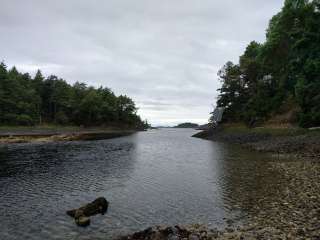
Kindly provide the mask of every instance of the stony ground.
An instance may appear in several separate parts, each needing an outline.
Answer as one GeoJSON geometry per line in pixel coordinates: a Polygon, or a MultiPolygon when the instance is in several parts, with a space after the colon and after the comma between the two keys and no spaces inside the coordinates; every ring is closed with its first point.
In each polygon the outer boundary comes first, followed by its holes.
{"type": "Polygon", "coordinates": [[[320,159],[320,135],[301,135],[299,136],[280,137],[254,142],[248,143],[248,146],[256,150],[266,152],[270,152],[284,154],[293,154],[298,156],[312,158],[316,158],[320,159]]]}
{"type": "Polygon", "coordinates": [[[265,131],[252,130],[242,131],[237,131],[233,132],[229,130],[226,131],[222,128],[214,130],[208,131],[204,131],[199,133],[194,136],[200,138],[216,141],[220,141],[235,144],[239,144],[254,150],[265,152],[268,152],[280,154],[288,154],[298,156],[303,158],[320,159],[320,131],[316,131],[304,132],[300,134],[287,132],[289,134],[283,134],[279,129],[279,133],[274,134],[274,130],[271,129],[269,133],[267,128],[265,131]]]}
{"type": "Polygon", "coordinates": [[[233,226],[222,230],[210,229],[205,226],[200,225],[186,226],[162,227],[154,227],[138,233],[120,238],[122,240],[162,240],[167,239],[172,240],[177,239],[194,240],[217,239],[224,240],[228,239],[241,240],[251,240],[255,239],[264,240],[272,239],[305,240],[320,240],[320,160],[316,158],[310,159],[303,161],[298,161],[272,162],[270,167],[274,168],[278,174],[282,174],[281,182],[277,183],[279,187],[277,191],[277,197],[268,196],[268,187],[276,187],[274,186],[266,186],[265,191],[265,197],[259,199],[259,204],[247,205],[247,222],[241,226],[233,226]]]}

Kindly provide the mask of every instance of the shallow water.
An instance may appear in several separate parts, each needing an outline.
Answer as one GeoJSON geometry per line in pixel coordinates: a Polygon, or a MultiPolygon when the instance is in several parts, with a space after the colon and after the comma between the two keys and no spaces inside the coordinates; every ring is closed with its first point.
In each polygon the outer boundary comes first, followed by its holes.
{"type": "Polygon", "coordinates": [[[275,159],[265,154],[250,152],[237,147],[190,137],[197,131],[186,129],[163,129],[137,133],[127,137],[106,140],[82,142],[24,144],[0,146],[0,239],[12,240],[17,239],[105,239],[132,231],[141,230],[152,225],[164,224],[168,225],[198,223],[205,223],[215,227],[224,227],[228,218],[236,223],[244,220],[249,209],[259,202],[259,198],[266,197],[265,186],[268,186],[268,195],[276,199],[282,177],[268,166],[275,159]],[[91,217],[91,226],[85,228],[77,227],[65,211],[91,201],[100,196],[105,196],[110,203],[107,215],[91,217]]]}

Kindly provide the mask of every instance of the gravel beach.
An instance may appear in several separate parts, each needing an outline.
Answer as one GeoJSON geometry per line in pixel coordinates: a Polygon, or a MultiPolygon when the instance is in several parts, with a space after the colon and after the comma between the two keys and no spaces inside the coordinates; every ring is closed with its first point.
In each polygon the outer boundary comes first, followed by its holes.
{"type": "Polygon", "coordinates": [[[222,128],[218,128],[218,129],[203,131],[196,134],[193,136],[200,138],[209,140],[229,143],[234,144],[239,144],[243,146],[257,151],[274,153],[279,154],[285,154],[292,155],[303,158],[320,159],[320,132],[318,131],[303,132],[302,134],[283,134],[275,135],[266,131],[257,132],[248,130],[249,131],[244,131],[234,132],[226,131],[222,128]]]}
{"type": "Polygon", "coordinates": [[[240,240],[252,240],[256,239],[263,240],[273,239],[286,240],[301,240],[305,239],[316,240],[320,239],[320,166],[319,162],[308,161],[304,162],[297,162],[273,163],[271,167],[276,168],[280,173],[284,175],[284,182],[278,183],[286,186],[283,188],[279,188],[279,192],[280,198],[273,202],[273,196],[268,195],[268,186],[266,186],[264,198],[261,198],[259,206],[248,206],[248,216],[245,224],[238,226],[231,226],[223,230],[211,229],[203,225],[181,226],[159,226],[147,229],[143,231],[135,233],[129,236],[120,237],[119,240],[147,240],[165,240],[182,239],[195,240],[216,239],[225,240],[229,239],[240,240]]]}

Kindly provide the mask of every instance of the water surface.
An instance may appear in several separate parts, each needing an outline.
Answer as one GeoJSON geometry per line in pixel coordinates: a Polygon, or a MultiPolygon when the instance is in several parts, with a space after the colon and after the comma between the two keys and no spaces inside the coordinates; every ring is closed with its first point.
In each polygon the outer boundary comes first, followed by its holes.
{"type": "Polygon", "coordinates": [[[205,223],[215,227],[225,227],[227,218],[236,223],[245,219],[248,209],[254,206],[266,193],[264,189],[268,186],[268,195],[276,198],[281,177],[267,165],[274,160],[270,156],[247,151],[234,146],[192,138],[196,130],[180,129],[162,129],[139,133],[126,137],[106,140],[82,142],[24,144],[0,146],[0,239],[12,240],[39,239],[105,239],[132,231],[141,230],[152,225],[167,224],[171,225],[178,224],[205,223]],[[91,225],[86,228],[77,227],[71,218],[65,214],[66,210],[74,208],[91,201],[100,196],[106,197],[110,203],[107,215],[91,217],[91,225]]]}

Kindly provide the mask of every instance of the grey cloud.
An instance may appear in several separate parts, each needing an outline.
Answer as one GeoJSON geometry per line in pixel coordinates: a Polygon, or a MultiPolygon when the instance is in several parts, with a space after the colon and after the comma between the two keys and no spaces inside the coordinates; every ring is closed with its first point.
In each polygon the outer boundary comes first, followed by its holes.
{"type": "Polygon", "coordinates": [[[213,103],[217,94],[216,90],[220,84],[216,75],[218,71],[227,60],[236,61],[248,42],[252,40],[263,41],[268,21],[282,6],[282,1],[244,0],[239,1],[229,0],[222,1],[210,0],[165,0],[161,1],[149,0],[110,0],[106,1],[92,0],[58,0],[54,1],[36,0],[23,1],[17,0],[0,0],[0,29],[1,35],[0,56],[9,66],[16,65],[26,71],[34,71],[39,67],[47,74],[55,74],[71,82],[84,81],[90,85],[111,87],[116,94],[127,94],[136,101],[141,115],[153,123],[172,124],[188,119],[203,123],[207,121],[213,103]]]}

